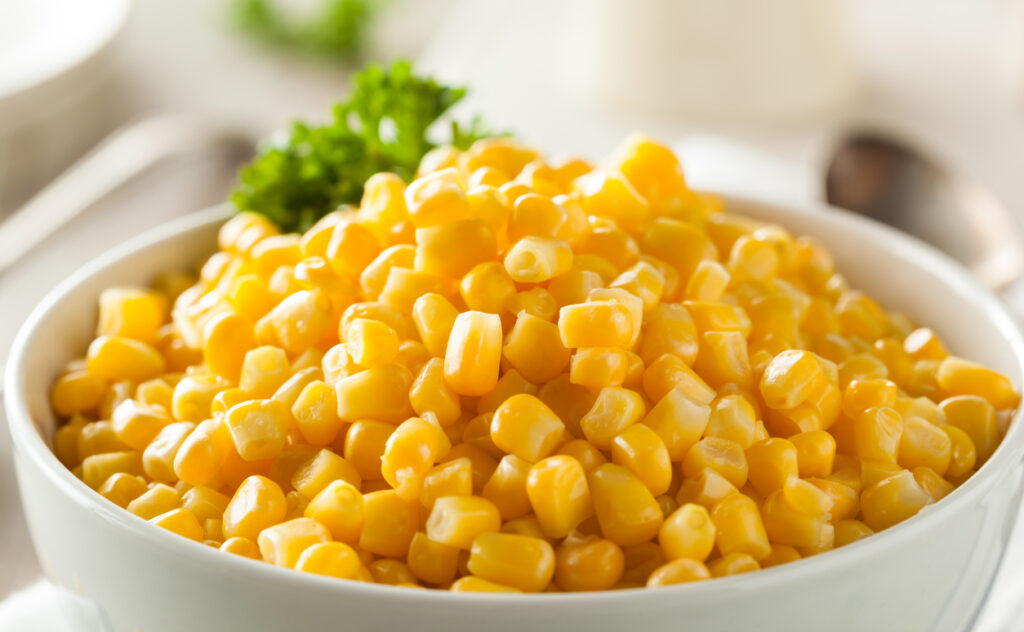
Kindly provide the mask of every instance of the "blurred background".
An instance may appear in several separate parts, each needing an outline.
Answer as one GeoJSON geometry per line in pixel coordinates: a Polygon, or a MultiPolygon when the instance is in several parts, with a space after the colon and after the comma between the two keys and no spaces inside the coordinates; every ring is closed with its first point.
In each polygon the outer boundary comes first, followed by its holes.
{"type": "MultiPolygon", "coordinates": [[[[54,215],[54,234],[0,272],[0,357],[5,356],[15,329],[42,295],[84,261],[150,226],[224,200],[251,143],[285,126],[291,119],[324,120],[347,89],[350,75],[368,63],[412,58],[418,70],[471,89],[459,110],[484,114],[489,123],[558,154],[578,154],[600,160],[628,132],[640,130],[678,147],[693,184],[784,201],[818,199],[824,195],[824,171],[841,140],[854,130],[872,130],[905,143],[994,195],[1018,225],[1024,212],[1020,167],[1024,162],[1024,0],[323,0],[0,0],[0,222],[114,133],[116,158],[34,201],[33,209],[82,207],[83,213],[68,222],[54,215]]],[[[19,514],[6,431],[0,435],[0,599],[40,575],[19,514]]],[[[990,605],[989,629],[1014,629],[1008,608],[1020,593],[1011,576],[1000,580],[990,605]]]]}

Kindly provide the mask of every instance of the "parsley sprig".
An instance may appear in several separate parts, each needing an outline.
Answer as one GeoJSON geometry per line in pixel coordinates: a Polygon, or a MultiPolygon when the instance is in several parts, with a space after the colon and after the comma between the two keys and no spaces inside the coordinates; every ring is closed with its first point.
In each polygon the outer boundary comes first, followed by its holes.
{"type": "MultiPolygon", "coordinates": [[[[363,193],[363,184],[373,174],[384,171],[395,173],[407,181],[412,178],[422,157],[436,145],[427,133],[448,110],[465,96],[466,89],[441,85],[431,78],[415,75],[409,61],[399,61],[389,67],[371,66],[354,76],[352,91],[347,100],[335,104],[332,119],[327,125],[316,126],[297,121],[279,141],[266,143],[252,162],[240,171],[238,184],[229,198],[238,209],[262,214],[286,231],[303,231],[340,205],[358,203],[363,193]]],[[[466,148],[476,140],[493,134],[477,117],[467,127],[452,123],[447,137],[440,142],[466,148]]]]}

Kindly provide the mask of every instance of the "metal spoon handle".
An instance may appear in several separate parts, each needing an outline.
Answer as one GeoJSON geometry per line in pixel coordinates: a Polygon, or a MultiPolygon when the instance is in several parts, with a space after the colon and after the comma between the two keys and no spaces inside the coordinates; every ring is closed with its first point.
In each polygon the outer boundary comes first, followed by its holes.
{"type": "Polygon", "coordinates": [[[116,131],[0,224],[0,272],[5,270],[56,231],[134,177],[165,159],[192,152],[219,148],[252,152],[253,141],[242,133],[203,123],[184,115],[160,115],[131,124],[116,131]]]}

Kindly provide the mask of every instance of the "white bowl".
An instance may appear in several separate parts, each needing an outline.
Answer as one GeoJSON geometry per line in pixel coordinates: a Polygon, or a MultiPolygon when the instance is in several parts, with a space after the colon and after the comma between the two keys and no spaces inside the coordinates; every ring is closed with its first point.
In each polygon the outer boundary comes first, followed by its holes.
{"type": "MultiPolygon", "coordinates": [[[[940,503],[877,536],[816,557],[746,575],[660,589],[581,594],[504,595],[456,594],[340,581],[286,570],[213,550],[156,528],[110,503],[85,486],[57,461],[48,446],[56,425],[47,400],[51,383],[65,362],[83,353],[94,331],[97,298],[102,289],[116,284],[147,283],[159,272],[190,267],[215,250],[215,232],[228,211],[219,206],[156,229],[97,260],[55,289],[26,321],[15,342],[6,376],[6,403],[21,494],[36,549],[49,578],[98,602],[115,631],[243,630],[253,632],[302,629],[419,630],[518,632],[525,630],[779,630],[965,630],[974,619],[995,574],[1015,519],[1021,491],[1024,432],[1017,415],[1001,446],[979,472],[940,503]]],[[[730,210],[779,223],[799,233],[812,235],[828,246],[851,283],[939,331],[954,351],[1001,370],[1019,385],[1023,374],[1024,340],[1004,306],[956,263],[925,245],[879,224],[825,207],[781,208],[748,200],[726,198],[730,210]]]]}

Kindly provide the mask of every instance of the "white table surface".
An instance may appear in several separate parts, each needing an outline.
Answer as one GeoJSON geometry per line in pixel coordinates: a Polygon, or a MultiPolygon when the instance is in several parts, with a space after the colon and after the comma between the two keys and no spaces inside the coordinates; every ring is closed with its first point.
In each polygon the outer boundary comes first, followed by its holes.
{"type": "MultiPolygon", "coordinates": [[[[859,124],[885,125],[923,139],[935,151],[994,190],[1013,209],[1024,216],[1024,187],[1020,187],[1020,165],[1024,163],[1024,101],[994,75],[1007,1],[987,0],[970,3],[955,0],[861,0],[850,4],[854,54],[864,74],[858,99],[839,110],[803,120],[773,125],[743,125],[728,121],[697,121],[604,109],[564,86],[571,85],[571,70],[549,62],[560,55],[556,37],[561,19],[556,9],[540,24],[524,2],[504,19],[501,32],[484,39],[440,31],[446,41],[427,50],[424,63],[446,76],[472,83],[475,93],[465,109],[486,112],[489,119],[550,150],[601,158],[626,133],[639,129],[670,142],[699,132],[725,135],[799,164],[818,165],[840,130],[859,124]],[[530,55],[510,54],[517,42],[516,33],[531,33],[530,55]]],[[[271,130],[293,117],[323,118],[346,86],[346,70],[297,61],[262,50],[231,35],[222,1],[201,0],[139,1],[118,50],[123,100],[135,115],[161,111],[189,111],[245,124],[255,130],[271,130]]],[[[198,163],[142,180],[59,232],[40,249],[0,279],[0,356],[5,355],[17,325],[45,292],[83,261],[145,228],[221,198],[227,178],[198,163]]],[[[6,431],[0,436],[0,596],[39,576],[17,504],[6,431]]],[[[1003,577],[993,599],[1004,604],[1019,601],[1018,591],[1003,577]]],[[[980,630],[1024,629],[1000,614],[983,621],[980,630]]],[[[1009,571],[1024,567],[1024,551],[1017,545],[1009,571]]],[[[504,0],[494,0],[491,11],[506,11],[510,5],[504,0]]]]}

